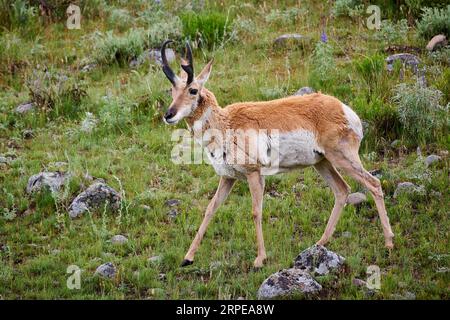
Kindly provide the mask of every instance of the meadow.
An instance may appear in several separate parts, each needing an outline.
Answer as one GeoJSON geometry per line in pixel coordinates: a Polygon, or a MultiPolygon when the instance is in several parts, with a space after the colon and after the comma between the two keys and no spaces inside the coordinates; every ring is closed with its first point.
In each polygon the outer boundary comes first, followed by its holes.
{"type": "MultiPolygon", "coordinates": [[[[187,125],[167,126],[161,119],[171,100],[169,82],[154,59],[145,58],[148,49],[158,49],[165,39],[174,39],[178,59],[171,65],[177,70],[185,39],[192,43],[197,70],[214,57],[213,71],[206,87],[214,92],[221,107],[235,102],[269,100],[291,95],[304,85],[338,98],[353,108],[364,122],[365,136],[359,152],[365,167],[380,176],[394,236],[394,249],[388,252],[372,196],[360,206],[347,205],[328,248],[347,258],[344,272],[316,278],[324,290],[312,299],[450,299],[449,147],[450,49],[448,45],[429,53],[424,47],[435,34],[449,35],[450,7],[442,1],[379,1],[381,24],[379,29],[368,29],[367,1],[276,1],[190,1],[52,0],[51,17],[43,16],[33,0],[0,1],[0,191],[0,299],[254,299],[261,283],[272,273],[290,266],[297,255],[320,239],[334,203],[333,193],[313,168],[267,178],[263,214],[263,227],[268,258],[263,269],[253,269],[256,246],[248,185],[239,182],[210,225],[192,266],[181,268],[180,264],[201,222],[205,208],[215,192],[219,178],[208,164],[176,164],[171,161],[172,131],[187,125]],[[120,208],[116,212],[105,207],[72,220],[67,213],[71,201],[95,179],[102,179],[122,195],[120,208]],[[59,192],[42,191],[28,195],[25,191],[29,177],[43,171],[60,171],[72,174],[59,192]],[[393,53],[406,51],[420,58],[419,73],[397,61],[389,72],[385,59],[393,53]],[[355,285],[355,279],[366,279],[369,265],[380,266],[382,287],[376,291],[355,285]],[[80,29],[67,29],[65,11],[71,1],[81,7],[80,29]],[[73,264],[81,269],[81,288],[69,290],[67,268],[73,264]],[[112,280],[95,275],[97,266],[111,261],[118,270],[112,280]],[[393,195],[400,182],[413,182],[420,191],[393,195]],[[297,33],[305,37],[278,45],[273,42],[279,35],[297,33]],[[111,243],[112,236],[122,234],[129,240],[121,246],[111,243]],[[34,102],[32,110],[21,113],[15,109],[26,102],[34,102]],[[440,160],[428,166],[425,160],[428,155],[437,155],[440,160]],[[167,205],[173,199],[179,200],[174,206],[167,205]],[[423,75],[427,85],[420,84],[423,75]]],[[[368,192],[348,177],[353,192],[368,192]]]]}

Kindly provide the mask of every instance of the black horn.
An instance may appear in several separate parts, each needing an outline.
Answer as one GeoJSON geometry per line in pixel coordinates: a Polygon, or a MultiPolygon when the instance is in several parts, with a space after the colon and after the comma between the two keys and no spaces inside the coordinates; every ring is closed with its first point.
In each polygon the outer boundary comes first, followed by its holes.
{"type": "Polygon", "coordinates": [[[182,64],[181,66],[188,76],[187,81],[187,85],[188,85],[193,82],[194,76],[194,70],[193,63],[192,50],[190,46],[189,41],[187,41],[186,44],[186,56],[188,64],[189,65],[186,65],[182,64]]]}
{"type": "Polygon", "coordinates": [[[173,85],[174,86],[176,86],[177,78],[173,71],[170,67],[167,60],[166,55],[166,46],[170,43],[174,41],[170,40],[166,40],[163,44],[161,48],[162,68],[162,69],[166,76],[173,85]]]}

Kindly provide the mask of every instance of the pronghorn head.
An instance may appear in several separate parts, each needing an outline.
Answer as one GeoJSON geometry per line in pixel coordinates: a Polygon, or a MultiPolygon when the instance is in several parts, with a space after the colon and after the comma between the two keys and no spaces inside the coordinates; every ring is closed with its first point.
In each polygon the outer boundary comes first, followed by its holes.
{"type": "Polygon", "coordinates": [[[177,76],[170,67],[167,61],[165,50],[168,43],[173,41],[168,40],[163,43],[161,50],[162,68],[166,76],[172,84],[172,96],[173,100],[164,116],[164,121],[169,124],[176,124],[182,119],[188,117],[194,112],[202,98],[202,90],[210,74],[213,60],[210,61],[199,74],[195,78],[193,64],[192,51],[188,41],[186,44],[186,59],[182,59],[181,68],[182,68],[180,77],[177,76]]]}

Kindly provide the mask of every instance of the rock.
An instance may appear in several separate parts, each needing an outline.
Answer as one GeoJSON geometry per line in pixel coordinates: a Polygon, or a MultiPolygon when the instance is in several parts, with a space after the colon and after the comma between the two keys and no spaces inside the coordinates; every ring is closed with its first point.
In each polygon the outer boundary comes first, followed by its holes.
{"type": "Polygon", "coordinates": [[[382,177],[382,173],[383,175],[382,169],[372,169],[374,170],[370,170],[369,173],[373,176],[379,179],[383,178],[382,177]]]}
{"type": "Polygon", "coordinates": [[[153,256],[148,259],[149,262],[153,263],[157,263],[161,262],[162,258],[161,256],[157,255],[158,256],[153,256]]]}
{"type": "Polygon", "coordinates": [[[363,280],[356,278],[355,277],[352,281],[352,284],[358,287],[365,287],[367,286],[367,282],[363,280]]]}
{"type": "Polygon", "coordinates": [[[315,281],[307,271],[294,268],[289,269],[285,269],[275,273],[268,277],[261,285],[257,294],[258,299],[274,299],[288,297],[294,294],[304,293],[305,294],[314,294],[320,291],[322,287],[319,283],[315,281]]]}
{"type": "Polygon", "coordinates": [[[401,147],[401,141],[397,139],[393,141],[392,140],[391,147],[395,149],[396,149],[400,147],[401,147]]]}
{"type": "Polygon", "coordinates": [[[114,244],[123,244],[129,241],[128,240],[125,236],[118,234],[120,235],[116,235],[111,238],[111,243],[114,244]]]}
{"type": "Polygon", "coordinates": [[[348,231],[344,231],[343,233],[342,231],[342,237],[346,238],[350,238],[352,237],[352,233],[348,231]]]}
{"type": "Polygon", "coordinates": [[[141,208],[146,211],[152,210],[151,209],[151,207],[147,205],[141,205],[141,208]]]}
{"type": "Polygon", "coordinates": [[[168,214],[169,218],[174,219],[177,217],[178,213],[177,209],[174,208],[170,209],[170,210],[168,214]]]}
{"type": "MultiPolygon", "coordinates": [[[[146,61],[157,63],[158,65],[162,65],[162,61],[160,49],[149,49],[145,51],[140,55],[140,56],[130,61],[129,65],[131,68],[135,68],[139,66],[145,62],[146,61]]],[[[173,62],[175,59],[175,54],[174,50],[170,48],[166,48],[166,57],[169,63],[173,62]]]]}
{"type": "Polygon", "coordinates": [[[416,299],[416,295],[413,293],[408,291],[403,294],[404,295],[400,294],[392,294],[391,296],[393,300],[414,300],[416,299]]]}
{"type": "Polygon", "coordinates": [[[358,206],[367,201],[367,199],[366,195],[360,192],[355,192],[357,193],[352,193],[348,196],[347,200],[347,204],[352,204],[350,205],[358,206]]]}
{"type": "Polygon", "coordinates": [[[31,110],[35,107],[35,103],[33,102],[29,102],[22,104],[18,106],[15,110],[18,113],[25,113],[31,110]]]}
{"type": "Polygon", "coordinates": [[[429,42],[426,47],[426,49],[430,51],[434,51],[438,49],[438,48],[445,47],[447,44],[448,43],[445,35],[441,34],[433,37],[429,42]]]}
{"type": "Polygon", "coordinates": [[[398,184],[393,196],[396,198],[401,194],[410,194],[423,195],[425,194],[425,190],[423,186],[418,186],[410,182],[402,182],[398,184]]]}
{"type": "Polygon", "coordinates": [[[69,208],[69,216],[72,218],[78,217],[80,215],[89,210],[90,211],[102,208],[106,201],[108,201],[110,209],[115,210],[119,209],[121,201],[121,195],[115,190],[102,182],[95,182],[84,191],[81,193],[74,199],[69,208]]]}
{"type": "Polygon", "coordinates": [[[0,156],[0,164],[7,164],[9,163],[9,159],[3,156],[0,156]]]}
{"type": "Polygon", "coordinates": [[[441,157],[433,154],[428,156],[425,159],[425,163],[427,168],[428,167],[434,164],[435,164],[441,160],[441,157]]]}
{"type": "Polygon", "coordinates": [[[294,260],[294,267],[302,270],[306,270],[314,274],[319,275],[325,275],[332,271],[336,271],[342,267],[344,263],[345,259],[341,256],[327,249],[323,246],[319,245],[314,245],[300,253],[298,257],[294,260]]]}
{"type": "Polygon", "coordinates": [[[27,129],[22,132],[22,137],[25,139],[32,139],[34,136],[33,130],[29,129],[27,129]]]}
{"type": "Polygon", "coordinates": [[[30,194],[34,192],[39,191],[48,186],[51,192],[58,192],[65,183],[70,176],[70,174],[57,171],[55,172],[42,172],[37,174],[30,177],[26,189],[26,193],[30,194]]]}
{"type": "Polygon", "coordinates": [[[116,272],[116,267],[110,262],[103,264],[98,267],[95,272],[95,275],[99,275],[106,278],[112,278],[115,276],[116,272]]]}
{"type": "Polygon", "coordinates": [[[420,59],[416,56],[412,54],[408,53],[397,53],[399,54],[394,54],[389,56],[386,58],[387,66],[387,70],[389,71],[393,71],[395,61],[400,60],[404,66],[405,65],[410,66],[413,70],[416,75],[419,71],[418,67],[420,63],[420,59]]]}
{"type": "Polygon", "coordinates": [[[178,206],[181,202],[180,200],[176,199],[170,199],[166,201],[165,204],[170,207],[178,206]]]}
{"type": "Polygon", "coordinates": [[[298,90],[298,91],[293,94],[293,96],[301,96],[309,94],[315,93],[315,90],[309,87],[303,87],[298,90]]]}
{"type": "Polygon", "coordinates": [[[279,47],[284,46],[285,46],[289,43],[294,43],[302,45],[306,45],[310,44],[311,40],[311,38],[298,34],[283,34],[275,39],[274,41],[274,45],[279,47]]]}
{"type": "Polygon", "coordinates": [[[82,67],[81,72],[86,73],[91,71],[97,67],[97,64],[93,63],[89,64],[88,64],[82,67]]]}

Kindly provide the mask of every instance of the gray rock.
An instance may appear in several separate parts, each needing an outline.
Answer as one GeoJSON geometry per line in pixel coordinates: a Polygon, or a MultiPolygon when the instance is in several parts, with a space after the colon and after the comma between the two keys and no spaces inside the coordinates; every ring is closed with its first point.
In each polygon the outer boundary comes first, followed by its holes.
{"type": "Polygon", "coordinates": [[[88,64],[82,67],[81,72],[86,73],[91,71],[97,67],[97,64],[94,63],[88,64]]]}
{"type": "Polygon", "coordinates": [[[25,113],[31,110],[35,107],[35,103],[33,102],[29,102],[22,104],[18,106],[15,110],[18,113],[25,113]]]}
{"type": "Polygon", "coordinates": [[[141,205],[141,208],[146,211],[152,210],[151,209],[151,207],[147,205],[141,205]]]}
{"type": "Polygon", "coordinates": [[[116,274],[116,267],[110,262],[103,264],[98,267],[95,272],[95,275],[99,275],[106,278],[114,278],[114,277],[116,274]]]}
{"type": "Polygon", "coordinates": [[[174,208],[170,209],[170,210],[168,214],[169,218],[174,219],[178,216],[178,210],[174,208]]]}
{"type": "Polygon", "coordinates": [[[397,148],[401,147],[401,141],[397,139],[393,141],[392,140],[391,147],[393,148],[397,148]]]}
{"type": "Polygon", "coordinates": [[[398,184],[393,196],[396,198],[400,195],[403,194],[408,194],[413,195],[411,194],[419,195],[423,195],[425,194],[425,190],[423,186],[418,186],[410,182],[402,182],[398,184]]]}
{"type": "Polygon", "coordinates": [[[34,137],[34,135],[33,130],[29,129],[27,129],[22,132],[22,137],[25,139],[30,139],[34,137]]]}
{"type": "Polygon", "coordinates": [[[416,56],[412,54],[408,53],[397,53],[399,54],[394,54],[389,56],[386,58],[387,68],[388,71],[393,71],[395,61],[401,61],[403,65],[411,67],[415,74],[417,74],[419,69],[418,67],[420,63],[420,59],[416,56]]]}
{"type": "Polygon", "coordinates": [[[434,51],[438,49],[438,48],[445,47],[447,44],[448,43],[445,35],[441,34],[433,37],[429,42],[426,47],[426,49],[430,51],[434,51]]]}
{"type": "Polygon", "coordinates": [[[346,238],[350,238],[352,237],[352,233],[348,231],[344,231],[343,233],[342,231],[342,237],[346,238]]]}
{"type": "Polygon", "coordinates": [[[73,218],[77,217],[87,211],[90,211],[102,208],[107,201],[110,209],[115,210],[120,208],[121,199],[121,195],[115,190],[102,182],[95,182],[84,191],[81,193],[74,199],[69,208],[69,216],[73,218]]]}
{"type": "Polygon", "coordinates": [[[153,263],[157,263],[161,262],[162,258],[161,256],[157,255],[158,256],[153,256],[148,259],[149,262],[153,263]]]}
{"type": "Polygon", "coordinates": [[[414,300],[416,299],[416,295],[413,293],[408,291],[403,294],[404,295],[400,294],[392,294],[391,296],[393,300],[414,300]]]}
{"type": "Polygon", "coordinates": [[[3,156],[0,156],[0,164],[8,164],[10,162],[9,159],[3,156]]]}
{"type": "MultiPolygon", "coordinates": [[[[162,61],[160,49],[149,49],[145,51],[140,55],[140,56],[130,61],[129,65],[131,68],[135,68],[139,66],[147,61],[153,62],[159,65],[162,65],[162,61]]],[[[169,63],[173,62],[175,59],[175,54],[174,50],[170,48],[166,48],[166,57],[169,63]]]]}
{"type": "Polygon", "coordinates": [[[275,39],[274,41],[274,45],[279,47],[287,45],[289,43],[296,43],[302,45],[306,45],[310,44],[311,40],[311,38],[298,34],[283,34],[275,39]]]}
{"type": "Polygon", "coordinates": [[[129,241],[128,240],[125,236],[118,234],[120,235],[116,235],[111,238],[111,243],[114,244],[124,244],[129,241]]]}
{"type": "Polygon", "coordinates": [[[433,154],[426,157],[425,160],[426,167],[428,167],[439,162],[441,159],[441,157],[433,154]]]}
{"type": "Polygon", "coordinates": [[[301,96],[309,94],[315,93],[315,90],[309,87],[303,87],[298,90],[298,91],[293,94],[293,96],[301,96]]]}
{"type": "Polygon", "coordinates": [[[355,277],[352,281],[352,284],[358,287],[365,287],[367,286],[367,282],[363,280],[356,278],[355,277]]]}
{"type": "Polygon", "coordinates": [[[295,294],[314,294],[319,292],[322,288],[320,284],[314,280],[310,274],[306,271],[295,268],[285,269],[275,273],[268,277],[261,285],[257,294],[258,299],[273,299],[289,297],[295,294]]]}
{"type": "Polygon", "coordinates": [[[170,207],[178,206],[181,202],[180,200],[176,199],[170,199],[166,201],[165,204],[170,207]]]}
{"type": "Polygon", "coordinates": [[[369,173],[373,176],[379,179],[381,179],[383,174],[383,171],[380,169],[373,169],[375,170],[370,170],[369,173]]]}
{"type": "Polygon", "coordinates": [[[37,174],[30,177],[26,189],[26,193],[30,194],[37,191],[41,191],[44,188],[49,188],[51,192],[58,192],[65,183],[70,176],[70,174],[57,171],[55,172],[42,172],[37,174]]]}
{"type": "Polygon", "coordinates": [[[347,200],[347,204],[352,204],[350,205],[358,206],[367,201],[367,199],[366,195],[360,192],[355,192],[357,193],[352,193],[348,196],[347,200]]]}
{"type": "Polygon", "coordinates": [[[317,275],[325,275],[331,272],[340,270],[344,263],[345,259],[341,256],[327,249],[323,246],[319,245],[315,245],[300,253],[298,257],[294,260],[294,267],[298,269],[305,270],[317,275]]]}

